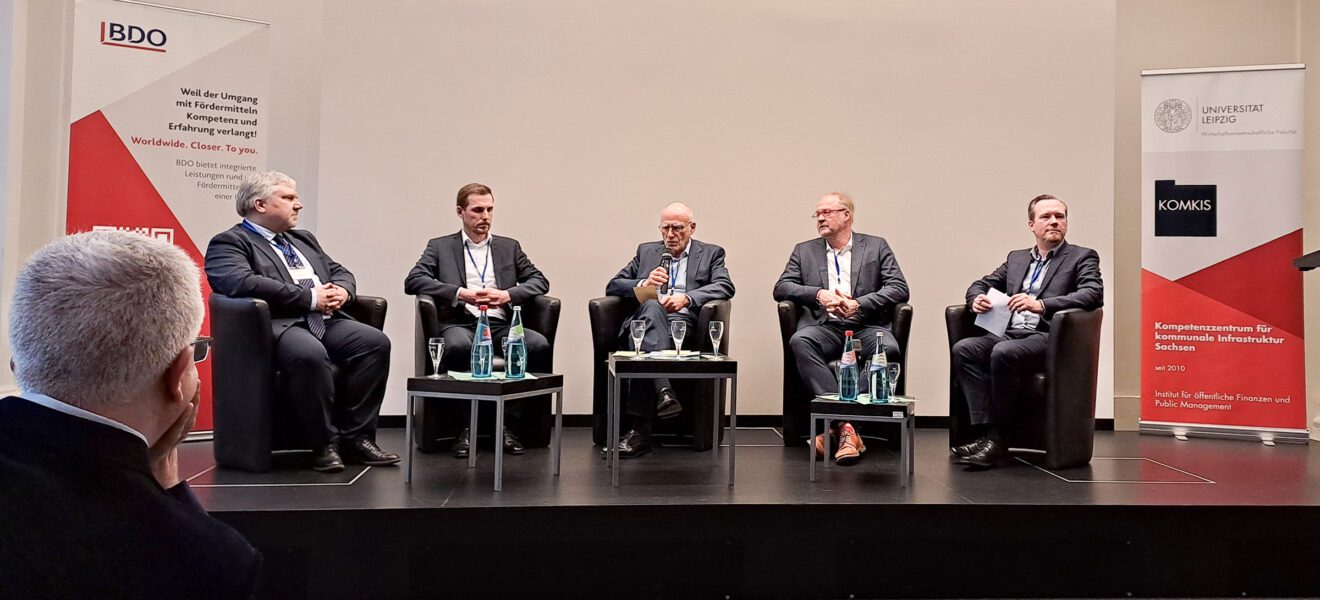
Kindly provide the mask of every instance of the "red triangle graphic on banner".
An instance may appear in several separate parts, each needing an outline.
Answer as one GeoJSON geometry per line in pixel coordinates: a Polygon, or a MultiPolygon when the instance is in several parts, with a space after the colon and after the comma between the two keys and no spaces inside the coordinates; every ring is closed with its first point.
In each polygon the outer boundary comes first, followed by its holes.
{"type": "Polygon", "coordinates": [[[1303,285],[1302,274],[1292,266],[1292,260],[1302,253],[1302,230],[1298,230],[1179,279],[1178,284],[1221,302],[1299,337],[1304,336],[1303,285]]]}
{"type": "MultiPolygon", "coordinates": [[[[203,256],[102,112],[97,110],[71,125],[69,177],[66,231],[72,233],[91,230],[96,227],[111,227],[131,230],[158,237],[167,236],[199,265],[203,265],[203,256]]],[[[210,360],[198,365],[202,388],[196,430],[208,430],[212,428],[210,360]]],[[[211,292],[206,280],[201,278],[201,289],[204,299],[211,292]]],[[[203,335],[209,335],[209,314],[201,327],[203,335]]]]}

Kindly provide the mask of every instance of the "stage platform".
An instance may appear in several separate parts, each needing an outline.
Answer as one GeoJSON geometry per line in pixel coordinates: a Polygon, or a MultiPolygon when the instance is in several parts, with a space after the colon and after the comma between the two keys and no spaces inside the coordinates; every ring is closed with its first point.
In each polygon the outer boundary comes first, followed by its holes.
{"type": "MultiPolygon", "coordinates": [[[[1087,468],[1052,472],[1027,464],[973,473],[948,460],[947,430],[918,429],[913,484],[900,489],[897,455],[875,444],[857,466],[817,470],[818,482],[808,483],[806,447],[784,448],[777,429],[738,429],[737,485],[727,486],[727,450],[715,464],[710,454],[672,446],[621,464],[620,487],[615,489],[587,428],[568,428],[565,437],[561,478],[553,477],[548,447],[505,458],[503,492],[492,491],[493,454],[484,447],[474,470],[447,454],[417,454],[413,484],[406,485],[401,467],[351,467],[342,474],[321,475],[304,468],[310,454],[281,455],[277,470],[260,475],[215,469],[208,441],[184,446],[181,467],[207,508],[247,536],[265,554],[264,596],[284,598],[484,598],[746,598],[1250,596],[1314,596],[1318,589],[1314,569],[1320,550],[1320,447],[1198,439],[1184,441],[1125,432],[1097,431],[1095,458],[1087,468]]],[[[380,446],[402,453],[403,430],[386,428],[379,435],[380,446]]]]}

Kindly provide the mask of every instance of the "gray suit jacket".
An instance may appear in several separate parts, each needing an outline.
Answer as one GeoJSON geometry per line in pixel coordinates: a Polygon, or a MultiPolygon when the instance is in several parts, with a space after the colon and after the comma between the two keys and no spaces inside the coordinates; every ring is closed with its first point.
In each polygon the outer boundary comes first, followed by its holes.
{"type": "MultiPolygon", "coordinates": [[[[694,315],[706,301],[731,299],[736,291],[725,264],[725,252],[722,247],[691,239],[686,274],[686,294],[690,298],[694,315]]],[[[662,242],[648,242],[640,244],[633,259],[607,284],[606,295],[634,298],[633,289],[655,269],[660,265],[661,257],[665,250],[662,242]]]]}
{"type": "MultiPolygon", "coordinates": [[[[853,232],[851,268],[852,295],[860,304],[857,316],[849,321],[868,326],[889,326],[894,305],[909,300],[908,285],[892,251],[884,238],[853,232]]],[[[827,320],[827,314],[816,300],[817,291],[828,287],[826,256],[828,242],[821,237],[798,244],[793,250],[785,269],[774,288],[773,296],[776,301],[791,301],[808,310],[811,319],[803,319],[798,327],[818,324],[827,320]]]]}
{"type": "MultiPolygon", "coordinates": [[[[1103,306],[1103,283],[1100,270],[1098,253],[1092,249],[1065,243],[1058,247],[1046,270],[1040,293],[1037,297],[1046,308],[1036,328],[1041,331],[1048,331],[1050,318],[1057,311],[1074,308],[1090,310],[1103,306]]],[[[1023,282],[1032,261],[1030,248],[1010,252],[1005,261],[995,271],[972,283],[965,294],[969,310],[972,301],[977,295],[985,293],[992,287],[1011,296],[1021,291],[1023,282]]]]}
{"type": "MultiPolygon", "coordinates": [[[[435,299],[440,321],[446,323],[470,321],[475,319],[459,303],[455,303],[458,290],[467,284],[466,268],[467,254],[463,244],[464,237],[462,231],[445,236],[431,239],[418,261],[405,280],[405,293],[412,295],[428,294],[435,299]]],[[[509,291],[512,306],[523,305],[536,296],[543,295],[549,291],[549,282],[528,258],[517,240],[492,235],[490,245],[493,261],[496,288],[509,291]]]]}
{"type": "MultiPolygon", "coordinates": [[[[208,281],[214,292],[231,297],[250,297],[265,300],[270,306],[272,317],[272,328],[277,338],[290,326],[303,320],[311,311],[312,291],[300,286],[292,279],[283,260],[261,235],[246,228],[241,223],[213,237],[209,244],[205,258],[205,269],[208,281]]],[[[332,283],[345,289],[350,295],[349,304],[356,295],[356,283],[353,274],[326,254],[313,234],[305,230],[294,229],[285,233],[291,242],[307,260],[322,283],[332,283]]],[[[351,318],[347,314],[336,311],[331,318],[351,318]]]]}

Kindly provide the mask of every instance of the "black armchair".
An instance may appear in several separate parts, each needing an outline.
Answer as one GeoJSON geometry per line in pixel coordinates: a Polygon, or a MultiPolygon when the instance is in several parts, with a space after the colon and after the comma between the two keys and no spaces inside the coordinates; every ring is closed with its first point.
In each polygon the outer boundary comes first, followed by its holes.
{"type": "MultiPolygon", "coordinates": [[[[799,328],[799,324],[807,310],[790,301],[781,301],[777,305],[783,354],[783,394],[782,401],[783,423],[783,441],[785,446],[799,446],[808,434],[809,404],[812,396],[798,374],[796,360],[790,346],[790,339],[799,328]]],[[[902,372],[907,374],[908,342],[912,326],[913,307],[906,302],[894,305],[891,320],[891,331],[900,350],[897,362],[902,365],[902,372]]],[[[907,376],[900,376],[896,388],[897,394],[905,394],[907,376]]],[[[836,368],[836,360],[830,362],[831,368],[836,368]]]]}
{"type": "MultiPolygon", "coordinates": [[[[213,420],[214,456],[219,466],[253,472],[267,472],[271,466],[271,451],[311,448],[289,402],[278,402],[280,379],[274,360],[274,342],[269,305],[263,300],[252,298],[234,298],[212,293],[209,298],[213,346],[213,420]]],[[[342,311],[357,320],[378,329],[383,329],[387,311],[387,302],[385,298],[359,295],[342,311]]]]}
{"type": "MultiPolygon", "coordinates": [[[[638,304],[635,299],[610,296],[590,300],[588,305],[593,347],[593,441],[599,445],[605,444],[608,388],[608,355],[618,349],[619,333],[623,324],[637,309],[638,304]]],[[[713,387],[708,380],[674,380],[673,384],[676,392],[683,401],[685,409],[677,418],[665,420],[656,420],[653,424],[653,435],[676,435],[689,440],[695,450],[710,450],[712,442],[708,433],[714,425],[711,402],[716,401],[713,387]]],[[[710,321],[722,321],[726,324],[720,351],[727,355],[731,337],[731,300],[716,300],[705,303],[699,311],[696,331],[697,349],[703,352],[714,351],[707,333],[710,321]]],[[[719,394],[720,414],[724,413],[726,400],[723,385],[719,394]]]]}
{"type": "MultiPolygon", "coordinates": [[[[1093,450],[1100,337],[1103,309],[1092,310],[1071,309],[1060,311],[1052,315],[1044,371],[1032,375],[1023,387],[1024,395],[1011,422],[1003,424],[1005,439],[1010,447],[1045,451],[1043,465],[1055,469],[1083,466],[1090,462],[1093,450]]],[[[975,437],[970,422],[969,409],[957,375],[950,367],[950,446],[971,442],[975,437]]],[[[986,333],[973,324],[975,315],[963,304],[947,307],[945,314],[950,348],[960,340],[986,333]]]]}
{"type": "MultiPolygon", "coordinates": [[[[419,425],[416,440],[417,448],[425,453],[438,450],[440,440],[454,438],[468,422],[468,412],[450,409],[428,397],[417,404],[415,417],[419,425]]],[[[433,370],[426,342],[433,337],[439,337],[441,329],[451,323],[441,322],[438,309],[432,297],[420,294],[416,299],[416,317],[414,353],[415,375],[419,377],[432,374],[433,370]]],[[[549,444],[553,426],[552,395],[521,399],[523,414],[517,433],[526,447],[543,447],[549,444]]],[[[545,336],[551,348],[550,360],[553,365],[553,353],[561,306],[560,299],[543,295],[534,297],[531,302],[521,306],[524,326],[545,336]]],[[[484,402],[479,408],[481,419],[493,419],[493,405],[484,402]]],[[[503,370],[503,358],[496,356],[492,365],[495,370],[503,370]]],[[[484,431],[493,431],[490,426],[482,425],[484,431]]]]}

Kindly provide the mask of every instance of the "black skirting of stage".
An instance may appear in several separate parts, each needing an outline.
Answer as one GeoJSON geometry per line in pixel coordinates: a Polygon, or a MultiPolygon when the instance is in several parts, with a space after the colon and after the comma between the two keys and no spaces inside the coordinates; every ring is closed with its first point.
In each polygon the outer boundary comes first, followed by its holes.
{"type": "MultiPolygon", "coordinates": [[[[187,444],[180,463],[207,509],[242,532],[265,556],[263,596],[278,598],[597,598],[757,598],[1125,596],[1312,596],[1316,591],[1314,563],[1320,555],[1320,458],[1312,447],[1196,439],[1186,442],[1125,432],[1097,432],[1095,459],[1087,468],[1050,472],[1025,463],[987,472],[969,472],[948,460],[946,430],[917,430],[915,476],[909,489],[899,488],[897,455],[875,443],[859,465],[817,472],[818,482],[807,482],[807,448],[784,448],[774,429],[739,429],[736,487],[727,487],[727,449],[716,464],[709,453],[665,447],[644,458],[622,462],[617,490],[586,429],[571,428],[565,437],[562,477],[553,477],[549,448],[504,458],[504,491],[492,492],[493,454],[484,447],[475,470],[447,454],[417,455],[412,485],[405,485],[402,467],[353,468],[328,476],[303,468],[310,455],[286,454],[272,473],[257,475],[214,469],[209,442],[187,444]]],[[[388,450],[403,451],[403,430],[382,430],[379,442],[388,450]]]]}

